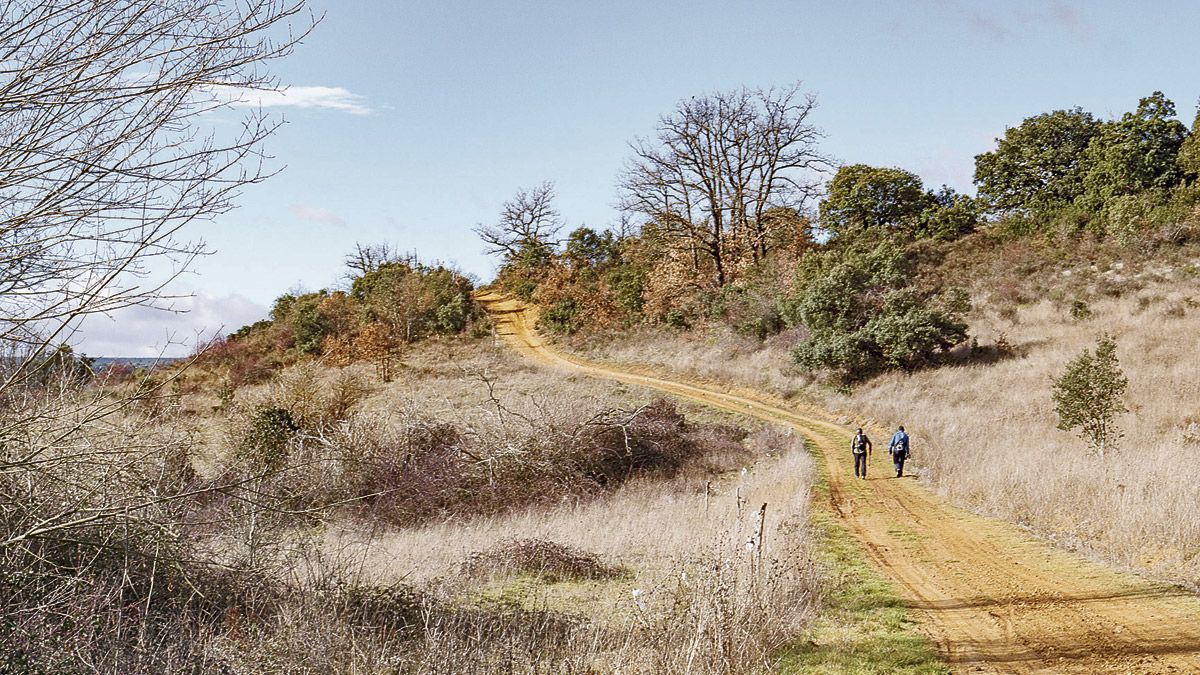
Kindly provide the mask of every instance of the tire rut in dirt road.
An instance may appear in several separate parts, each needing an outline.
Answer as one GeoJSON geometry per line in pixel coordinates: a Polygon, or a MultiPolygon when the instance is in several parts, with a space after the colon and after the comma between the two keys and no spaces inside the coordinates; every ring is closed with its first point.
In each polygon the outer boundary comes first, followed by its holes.
{"type": "Polygon", "coordinates": [[[1027,673],[1200,673],[1200,600],[1186,592],[1102,567],[1043,543],[1014,525],[977,516],[952,506],[909,478],[894,479],[883,457],[873,458],[867,482],[849,476],[849,429],[831,421],[823,411],[804,409],[759,393],[675,380],[646,372],[592,362],[550,348],[535,329],[536,316],[526,304],[490,291],[476,296],[494,320],[497,334],[521,354],[545,365],[653,389],[715,407],[794,427],[818,449],[828,469],[831,508],[884,574],[897,584],[909,607],[954,670],[962,672],[1027,673]]]}

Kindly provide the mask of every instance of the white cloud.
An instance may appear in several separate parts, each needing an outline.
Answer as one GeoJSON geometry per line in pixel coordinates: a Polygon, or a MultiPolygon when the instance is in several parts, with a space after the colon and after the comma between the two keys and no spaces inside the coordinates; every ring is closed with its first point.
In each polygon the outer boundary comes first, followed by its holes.
{"type": "Polygon", "coordinates": [[[217,334],[227,334],[244,325],[267,317],[268,308],[237,294],[219,297],[198,291],[193,295],[176,299],[170,303],[170,310],[139,306],[121,309],[108,316],[94,315],[86,318],[72,341],[77,351],[93,356],[148,357],[157,356],[182,356],[191,353],[198,340],[210,338],[217,334]]]}
{"type": "Polygon", "coordinates": [[[287,107],[334,110],[359,115],[371,114],[372,109],[366,105],[365,97],[353,93],[342,87],[310,86],[286,86],[271,90],[260,90],[240,88],[228,86],[217,86],[213,88],[218,96],[226,99],[235,107],[252,107],[256,108],[287,107]]]}
{"type": "Polygon", "coordinates": [[[303,221],[321,225],[327,225],[342,228],[346,227],[346,223],[344,219],[332,211],[320,207],[316,207],[301,205],[291,205],[288,210],[297,218],[303,221]]]}

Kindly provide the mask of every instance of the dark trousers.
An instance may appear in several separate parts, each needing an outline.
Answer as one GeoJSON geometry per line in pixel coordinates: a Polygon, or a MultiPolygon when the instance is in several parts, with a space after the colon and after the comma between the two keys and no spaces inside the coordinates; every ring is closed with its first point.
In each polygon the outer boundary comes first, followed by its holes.
{"type": "Polygon", "coordinates": [[[867,476],[867,456],[864,452],[863,454],[854,454],[854,474],[856,478],[860,476],[864,478],[867,476]]]}
{"type": "Polygon", "coordinates": [[[893,462],[897,477],[901,477],[903,474],[903,468],[906,457],[904,453],[900,452],[893,453],[893,462]]]}

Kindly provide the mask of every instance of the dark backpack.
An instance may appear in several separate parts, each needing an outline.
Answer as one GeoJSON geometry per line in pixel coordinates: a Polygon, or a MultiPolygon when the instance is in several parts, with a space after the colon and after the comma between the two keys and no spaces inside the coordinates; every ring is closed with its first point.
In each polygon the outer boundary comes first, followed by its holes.
{"type": "Polygon", "coordinates": [[[857,433],[852,442],[852,450],[853,454],[865,454],[867,442],[865,435],[857,435],[857,433]]]}

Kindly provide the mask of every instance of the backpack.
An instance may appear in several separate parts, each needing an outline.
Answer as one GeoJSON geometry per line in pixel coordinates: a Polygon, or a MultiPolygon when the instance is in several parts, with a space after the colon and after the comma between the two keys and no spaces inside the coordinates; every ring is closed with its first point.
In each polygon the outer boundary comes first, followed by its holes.
{"type": "Polygon", "coordinates": [[[866,450],[866,439],[865,435],[856,434],[852,442],[852,450],[853,454],[864,454],[866,450]]]}

